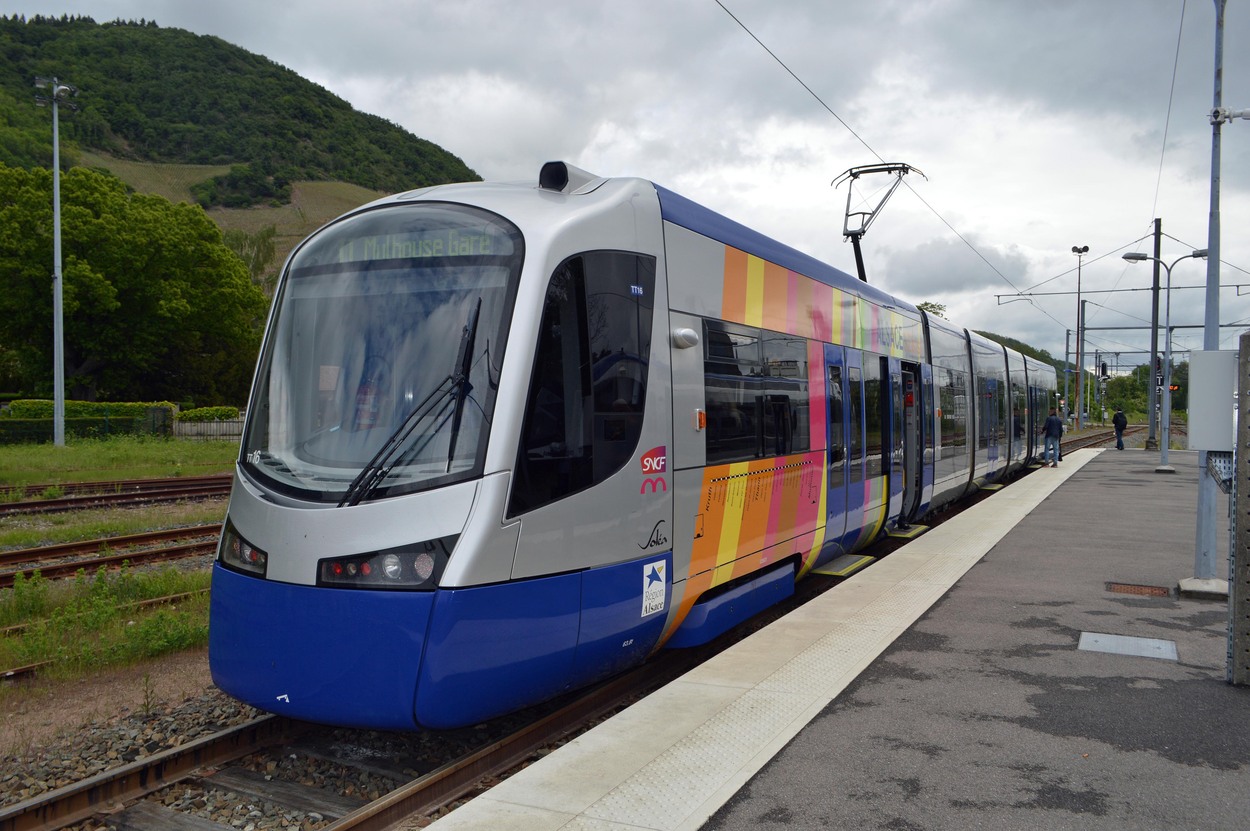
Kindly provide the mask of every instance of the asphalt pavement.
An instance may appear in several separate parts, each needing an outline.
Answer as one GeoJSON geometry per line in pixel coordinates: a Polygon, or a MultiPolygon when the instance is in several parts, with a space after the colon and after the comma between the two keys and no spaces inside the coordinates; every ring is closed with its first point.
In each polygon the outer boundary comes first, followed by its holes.
{"type": "MultiPolygon", "coordinates": [[[[1100,452],[1030,513],[703,825],[707,831],[847,828],[904,831],[951,829],[1242,829],[1250,825],[1250,689],[1226,683],[1228,602],[1177,595],[1178,581],[1193,576],[1197,482],[1196,453],[1170,451],[1175,474],[1158,474],[1159,453],[1133,449],[1100,452]]],[[[1229,536],[1224,515],[1216,536],[1221,549],[1229,536]]],[[[1029,475],[1060,475],[1062,466],[1029,475]]]]}

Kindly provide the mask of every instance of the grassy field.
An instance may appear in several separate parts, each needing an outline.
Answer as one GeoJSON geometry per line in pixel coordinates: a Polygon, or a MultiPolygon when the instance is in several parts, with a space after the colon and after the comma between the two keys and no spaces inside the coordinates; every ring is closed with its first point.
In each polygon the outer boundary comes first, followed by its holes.
{"type": "Polygon", "coordinates": [[[107,508],[0,519],[0,550],[26,548],[141,533],[149,531],[222,523],[226,509],[226,499],[222,498],[122,508],[107,508]]]}
{"type": "Polygon", "coordinates": [[[298,182],[293,184],[291,203],[282,206],[239,209],[213,208],[206,213],[223,230],[237,229],[253,234],[272,225],[276,228],[274,268],[280,268],[291,250],[311,233],[339,215],[377,198],[383,195],[354,185],[338,182],[298,182]]]}
{"type": "MultiPolygon", "coordinates": [[[[203,645],[207,642],[208,601],[206,593],[172,606],[138,611],[130,604],[150,598],[208,589],[209,571],[168,568],[91,573],[85,570],[73,581],[46,581],[36,574],[21,578],[13,588],[0,590],[0,628],[26,623],[26,630],[0,637],[0,670],[50,660],[40,676],[55,680],[79,676],[100,668],[130,664],[143,659],[203,645]]],[[[113,437],[106,440],[69,440],[64,448],[51,445],[0,446],[0,497],[14,485],[225,473],[232,469],[238,446],[232,442],[201,442],[135,437],[113,437]]],[[[0,549],[22,548],[182,526],[220,523],[225,516],[224,498],[147,507],[108,509],[0,519],[0,549]]],[[[7,697],[0,689],[0,704],[7,697]]]]}
{"type": "Polygon", "coordinates": [[[80,154],[81,166],[106,169],[139,192],[160,195],[174,202],[194,202],[190,190],[191,185],[229,172],[231,165],[197,165],[149,163],[132,161],[84,150],[80,154]]]}
{"type": "MultiPolygon", "coordinates": [[[[290,204],[279,206],[261,206],[244,209],[213,208],[207,211],[209,217],[223,230],[240,230],[253,234],[270,226],[276,227],[274,268],[279,268],[292,248],[315,230],[337,216],[384,195],[355,185],[339,182],[297,182],[292,184],[292,198],[290,204]]],[[[229,171],[230,165],[188,165],[141,163],[90,152],[82,152],[82,165],[107,169],[138,192],[158,194],[176,202],[194,202],[190,190],[191,185],[229,171]]]]}
{"type": "Polygon", "coordinates": [[[169,567],[161,571],[80,572],[75,580],[50,582],[37,576],[19,580],[13,588],[0,592],[0,628],[24,623],[24,631],[0,639],[0,670],[51,661],[40,673],[44,678],[71,678],[99,668],[130,664],[140,660],[207,644],[209,572],[201,571],[184,572],[169,567]],[[184,593],[196,593],[176,604],[140,610],[133,605],[140,601],[184,593]]]}
{"type": "Polygon", "coordinates": [[[81,439],[69,437],[63,447],[45,444],[0,445],[0,499],[15,486],[141,478],[159,478],[230,473],[238,453],[238,445],[234,442],[196,441],[138,436],[118,436],[105,439],[81,439]]]}

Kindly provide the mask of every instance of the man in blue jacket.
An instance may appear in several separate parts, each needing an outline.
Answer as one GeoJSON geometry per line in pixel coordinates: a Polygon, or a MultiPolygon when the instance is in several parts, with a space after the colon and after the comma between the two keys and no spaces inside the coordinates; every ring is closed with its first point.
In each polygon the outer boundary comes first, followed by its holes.
{"type": "Polygon", "coordinates": [[[1057,467],[1059,457],[1060,441],[1064,429],[1062,420],[1057,416],[1055,408],[1051,408],[1043,427],[1044,439],[1044,461],[1050,467],[1057,467]]]}

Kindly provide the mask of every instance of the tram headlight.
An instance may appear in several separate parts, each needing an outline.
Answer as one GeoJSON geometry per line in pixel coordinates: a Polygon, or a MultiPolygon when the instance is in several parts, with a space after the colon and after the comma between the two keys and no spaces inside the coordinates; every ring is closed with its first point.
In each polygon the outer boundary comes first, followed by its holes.
{"type": "Polygon", "coordinates": [[[225,567],[231,570],[261,577],[265,576],[267,568],[267,554],[249,543],[239,535],[231,522],[227,520],[224,525],[218,546],[218,561],[225,567]]]}
{"type": "Polygon", "coordinates": [[[317,585],[326,587],[383,590],[404,590],[429,591],[434,589],[458,538],[458,534],[423,542],[355,555],[322,559],[318,562],[317,585]]]}

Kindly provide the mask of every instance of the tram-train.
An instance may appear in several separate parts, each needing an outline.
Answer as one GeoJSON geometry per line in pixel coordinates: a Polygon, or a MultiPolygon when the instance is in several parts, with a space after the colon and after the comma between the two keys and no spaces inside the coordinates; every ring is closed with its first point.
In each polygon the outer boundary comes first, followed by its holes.
{"type": "Polygon", "coordinates": [[[297,246],[285,265],[262,347],[212,583],[209,660],[214,682],[228,694],[263,710],[321,723],[396,730],[460,727],[543,701],[639,663],[657,649],[697,646],[791,594],[797,578],[1022,467],[1041,454],[1040,426],[1055,397],[1055,369],[950,323],[644,179],[597,177],[562,162],[549,162],[534,183],[441,185],[381,199],[333,221],[297,246]]]}

